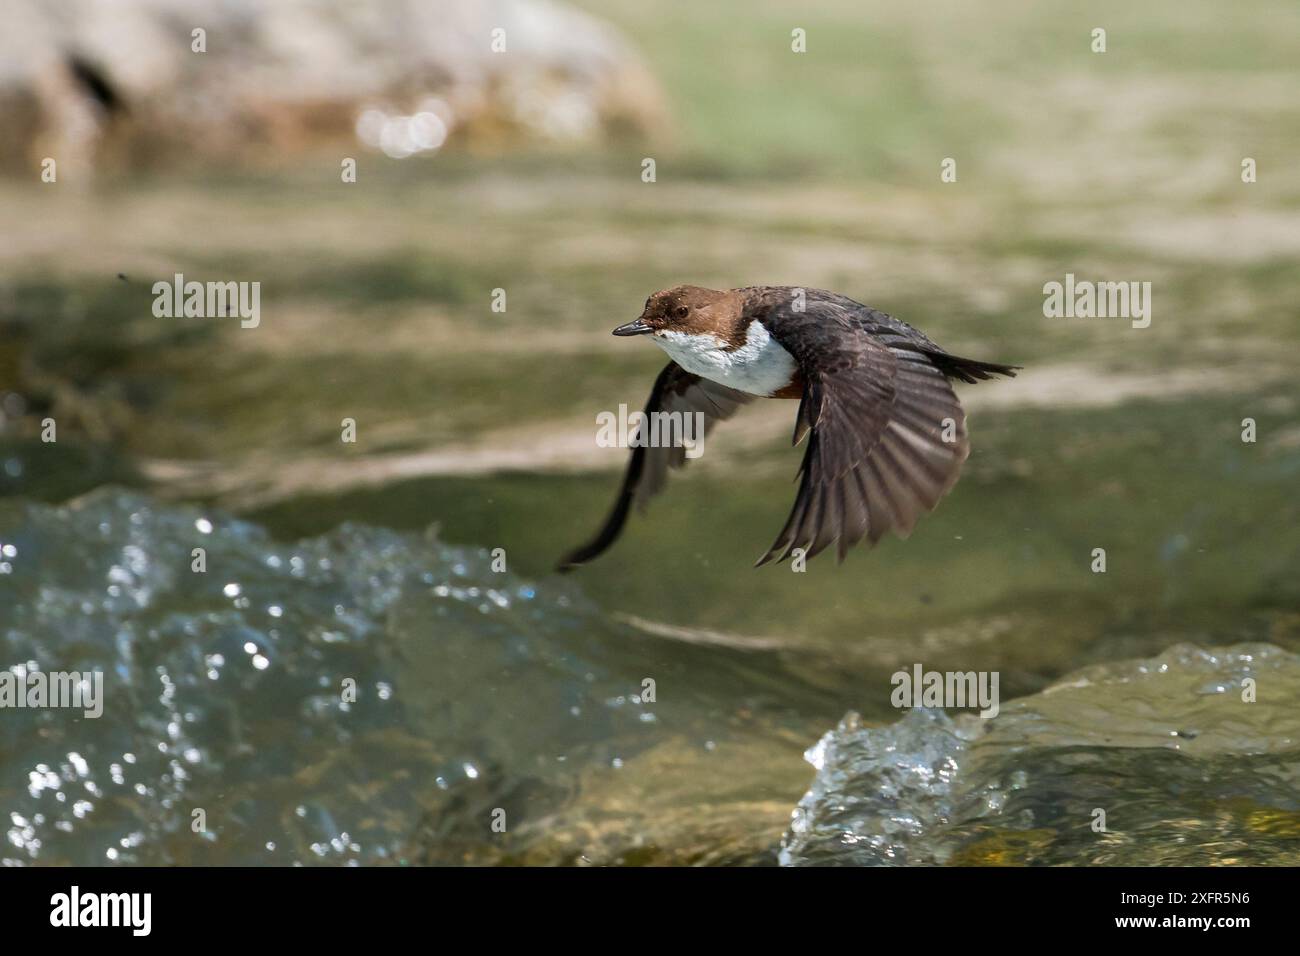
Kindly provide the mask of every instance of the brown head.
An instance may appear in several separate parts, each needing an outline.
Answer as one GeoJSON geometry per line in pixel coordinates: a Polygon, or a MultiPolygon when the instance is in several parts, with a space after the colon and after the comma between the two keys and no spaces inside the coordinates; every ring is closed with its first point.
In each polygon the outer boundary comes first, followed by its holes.
{"type": "Polygon", "coordinates": [[[687,334],[712,334],[731,344],[740,345],[744,340],[743,301],[735,291],[720,291],[685,285],[654,293],[647,299],[643,313],[638,319],[614,329],[612,334],[622,336],[676,332],[687,334]]]}

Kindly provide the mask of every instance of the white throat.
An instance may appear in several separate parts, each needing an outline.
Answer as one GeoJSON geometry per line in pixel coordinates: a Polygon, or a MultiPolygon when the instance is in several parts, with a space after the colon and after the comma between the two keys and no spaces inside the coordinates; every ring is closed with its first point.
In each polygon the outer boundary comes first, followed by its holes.
{"type": "Polygon", "coordinates": [[[710,333],[693,334],[671,331],[657,332],[651,337],[674,361],[688,372],[752,395],[770,396],[789,384],[797,366],[791,354],[775,340],[761,322],[754,319],[747,328],[745,344],[731,351],[726,350],[722,340],[710,333]]]}

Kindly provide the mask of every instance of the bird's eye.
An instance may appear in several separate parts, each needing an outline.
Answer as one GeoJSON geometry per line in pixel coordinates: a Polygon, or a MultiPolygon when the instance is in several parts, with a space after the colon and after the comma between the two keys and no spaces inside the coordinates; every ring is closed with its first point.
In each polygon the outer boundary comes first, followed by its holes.
{"type": "Polygon", "coordinates": [[[684,305],[679,305],[674,310],[675,317],[682,319],[686,318],[690,310],[684,305]]]}

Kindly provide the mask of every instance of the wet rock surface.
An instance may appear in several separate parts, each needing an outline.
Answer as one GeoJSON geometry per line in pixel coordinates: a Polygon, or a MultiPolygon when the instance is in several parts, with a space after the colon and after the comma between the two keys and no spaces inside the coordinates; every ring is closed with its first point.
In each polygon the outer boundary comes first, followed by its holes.
{"type": "Polygon", "coordinates": [[[1300,720],[1292,704],[1300,690],[1300,657],[1269,645],[1255,644],[1208,650],[1180,644],[1151,659],[1102,665],[1072,673],[1040,693],[1005,704],[1000,715],[987,721],[916,709],[891,726],[867,727],[852,713],[805,755],[817,771],[812,787],[800,802],[780,853],[785,865],[1023,864],[1100,865],[1293,864],[1300,859],[1300,720]]]}

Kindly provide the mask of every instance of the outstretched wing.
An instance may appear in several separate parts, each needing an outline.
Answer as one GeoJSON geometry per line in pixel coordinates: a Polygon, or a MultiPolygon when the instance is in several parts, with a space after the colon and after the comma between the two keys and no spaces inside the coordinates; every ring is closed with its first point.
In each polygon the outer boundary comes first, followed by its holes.
{"type": "Polygon", "coordinates": [[[669,469],[680,468],[686,461],[685,449],[679,442],[663,447],[646,447],[643,430],[650,427],[652,413],[660,412],[689,414],[698,412],[704,415],[704,435],[708,434],[716,422],[730,417],[743,404],[752,400],[752,396],[702,378],[671,362],[658,375],[645,408],[645,416],[638,428],[638,436],[615,504],[600,530],[589,542],[574,550],[561,559],[557,570],[568,571],[592,560],[611,546],[621,532],[633,503],[640,509],[665,486],[669,469]]]}
{"type": "Polygon", "coordinates": [[[964,413],[945,375],[931,356],[943,351],[905,324],[841,297],[809,298],[804,313],[782,322],[785,304],[773,302],[769,327],[800,365],[806,386],[795,429],[795,443],[812,431],[801,468],[799,490],[787,523],[758,564],[787,559],[798,548],[811,558],[835,541],[839,560],[864,536],[874,545],[888,530],[906,538],[921,515],[932,510],[955,483],[969,451],[964,413]]]}

